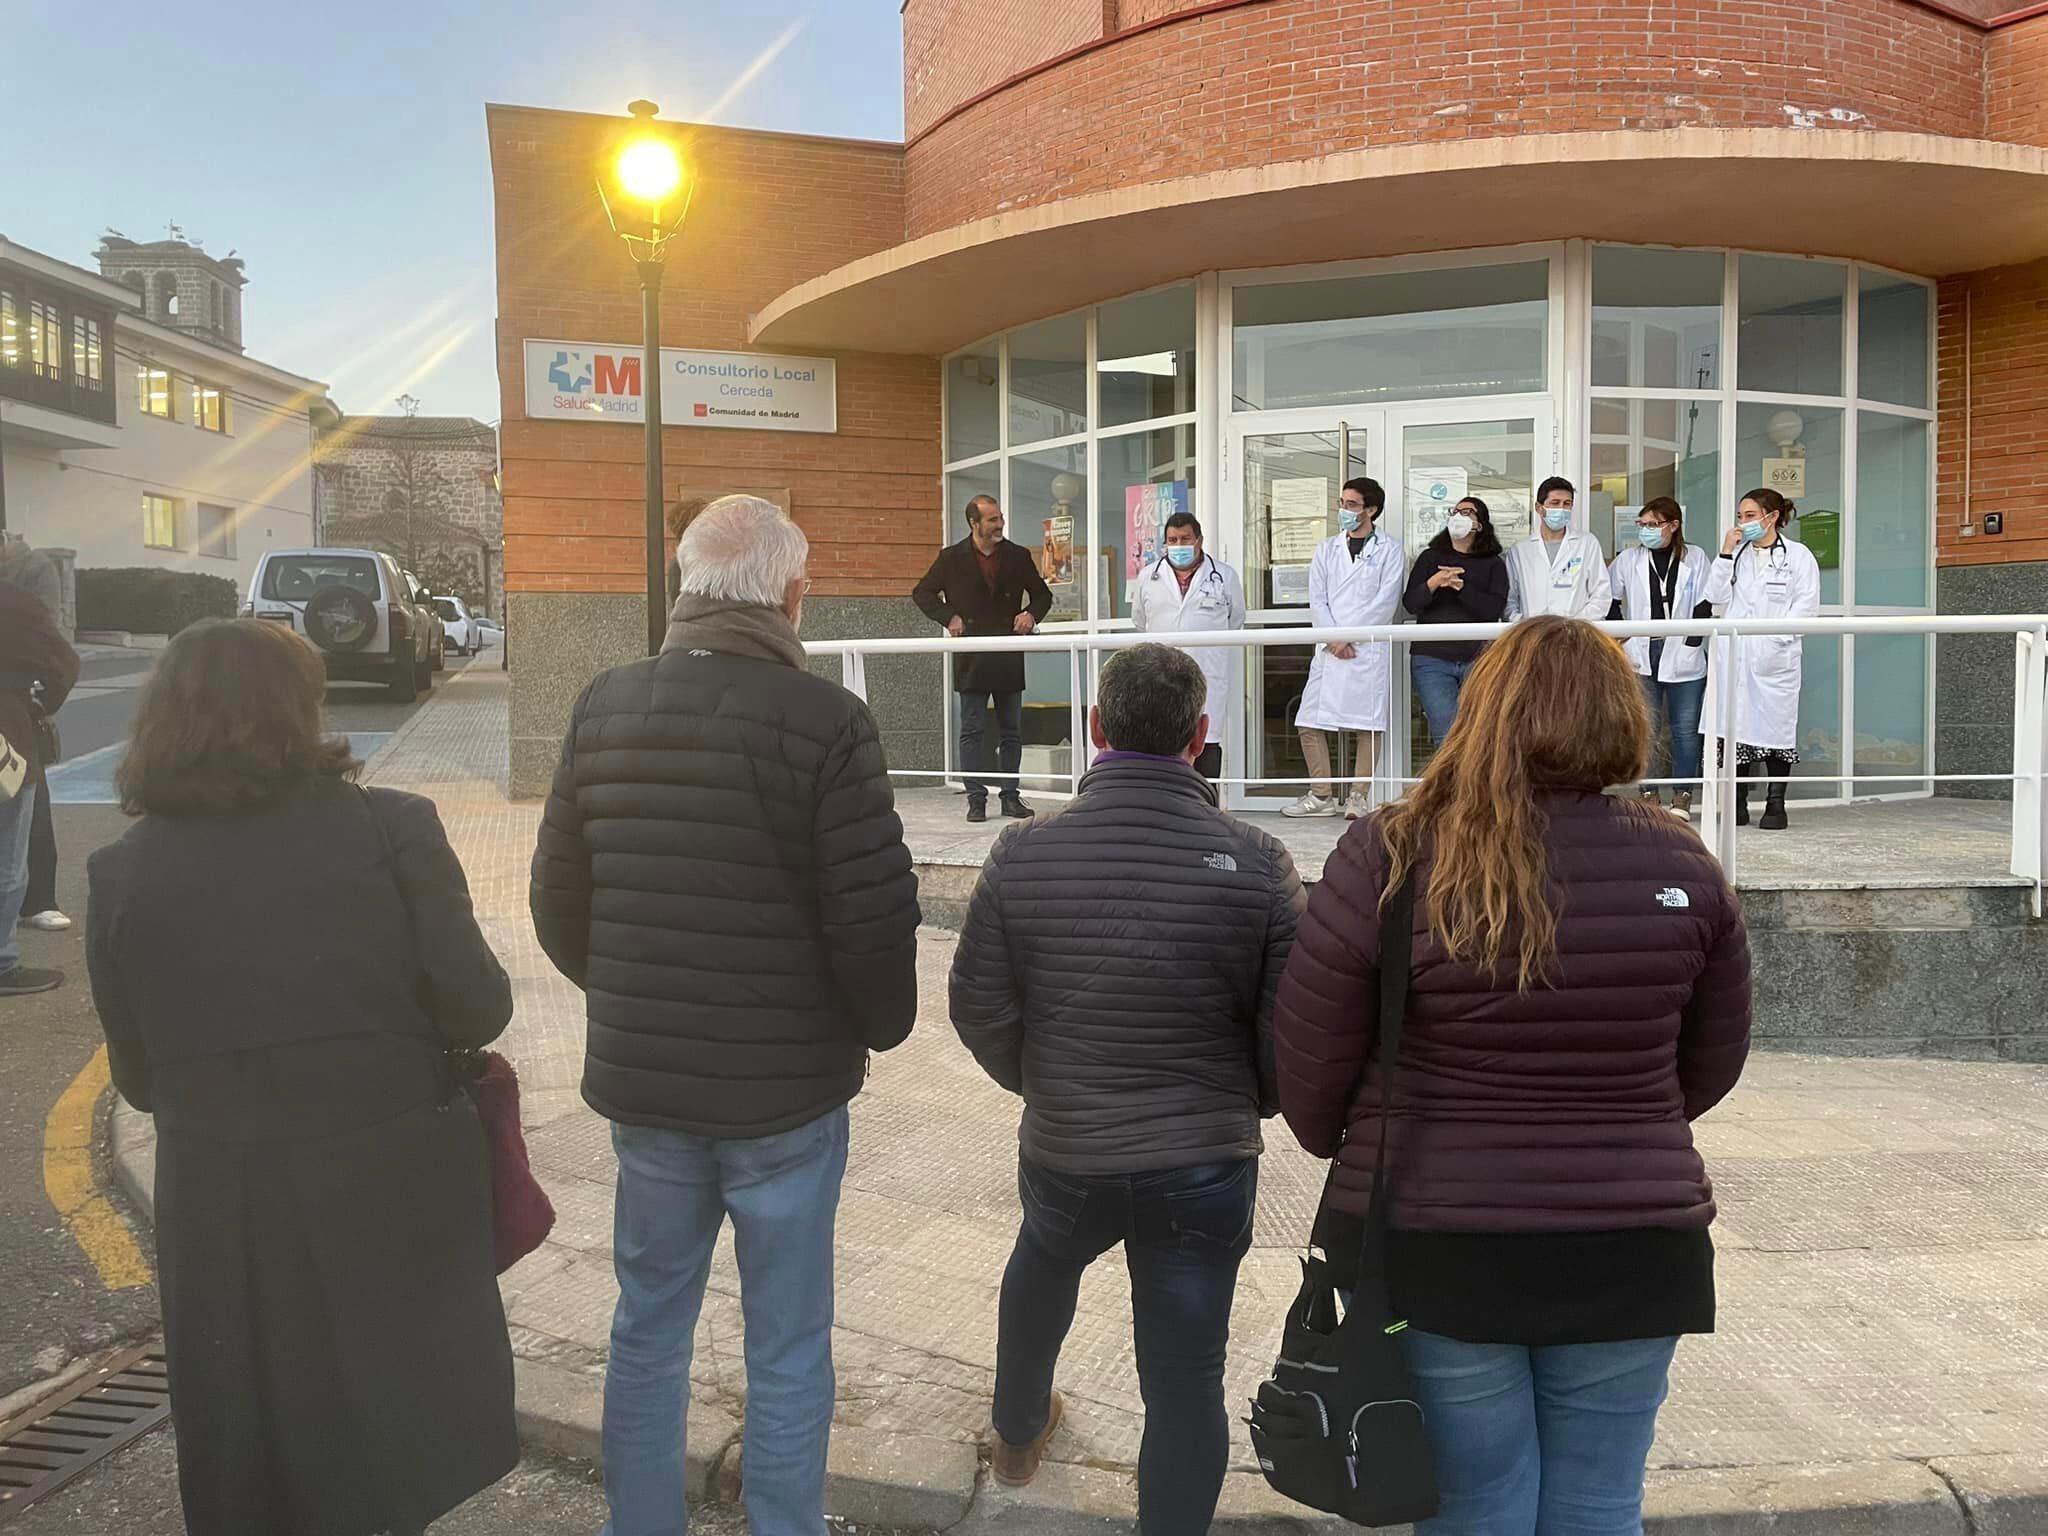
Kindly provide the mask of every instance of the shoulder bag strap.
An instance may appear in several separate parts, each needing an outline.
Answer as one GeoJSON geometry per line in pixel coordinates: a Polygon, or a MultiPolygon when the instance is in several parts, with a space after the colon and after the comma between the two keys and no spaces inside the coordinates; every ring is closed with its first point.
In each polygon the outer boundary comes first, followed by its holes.
{"type": "Polygon", "coordinates": [[[1417,875],[1412,863],[1403,881],[1385,907],[1380,927],[1378,1036],[1381,1071],[1380,1126],[1369,1214],[1362,1243],[1359,1275],[1382,1274],[1385,1264],[1391,1183],[1388,1171],[1389,1136],[1409,989],[1417,875]]]}
{"type": "MultiPolygon", "coordinates": [[[[387,872],[410,925],[413,919],[412,906],[398,872],[397,859],[388,828],[375,800],[362,785],[351,783],[350,787],[354,790],[370,821],[387,872]]],[[[475,1053],[456,1050],[437,1038],[436,1044],[440,1047],[441,1090],[444,1102],[469,1083],[482,1070],[475,1053]]]]}

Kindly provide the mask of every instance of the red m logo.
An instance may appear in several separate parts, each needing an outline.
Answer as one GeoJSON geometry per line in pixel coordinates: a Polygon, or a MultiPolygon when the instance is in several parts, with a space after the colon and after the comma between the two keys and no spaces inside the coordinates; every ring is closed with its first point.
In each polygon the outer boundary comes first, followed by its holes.
{"type": "Polygon", "coordinates": [[[597,393],[638,396],[641,392],[641,359],[633,356],[622,357],[601,353],[597,353],[594,367],[594,388],[597,393]]]}

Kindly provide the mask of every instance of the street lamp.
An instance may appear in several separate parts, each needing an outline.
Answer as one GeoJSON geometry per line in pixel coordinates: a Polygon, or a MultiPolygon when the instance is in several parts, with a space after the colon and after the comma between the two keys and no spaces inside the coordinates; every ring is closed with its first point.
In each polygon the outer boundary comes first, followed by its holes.
{"type": "Polygon", "coordinates": [[[642,382],[645,474],[648,654],[659,654],[665,637],[667,612],[664,527],[660,339],[660,298],[662,267],[669,243],[682,229],[695,187],[674,142],[654,128],[657,105],[638,99],[627,106],[635,127],[597,178],[598,191],[612,229],[624,242],[638,272],[642,302],[643,330],[642,382]]]}

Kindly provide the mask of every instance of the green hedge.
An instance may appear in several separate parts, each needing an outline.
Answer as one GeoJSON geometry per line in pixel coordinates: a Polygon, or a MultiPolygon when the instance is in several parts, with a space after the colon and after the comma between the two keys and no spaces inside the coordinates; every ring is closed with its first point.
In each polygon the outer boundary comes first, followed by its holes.
{"type": "Polygon", "coordinates": [[[118,630],[141,634],[174,634],[193,623],[210,618],[233,618],[239,610],[240,593],[234,581],[210,574],[159,568],[123,568],[115,569],[80,569],[77,573],[77,622],[80,630],[118,630]]]}

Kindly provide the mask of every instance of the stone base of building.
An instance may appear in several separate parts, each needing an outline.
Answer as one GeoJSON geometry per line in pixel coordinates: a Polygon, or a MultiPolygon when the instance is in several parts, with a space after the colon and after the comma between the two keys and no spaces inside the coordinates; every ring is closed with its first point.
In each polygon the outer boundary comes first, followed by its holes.
{"type": "MultiPolygon", "coordinates": [[[[1949,635],[1937,639],[1935,712],[1936,766],[1940,773],[2012,773],[2013,757],[2014,642],[2009,635],[1949,635]]],[[[1943,615],[2048,613],[2048,561],[1945,567],[1937,572],[1937,611],[1943,615]]],[[[2010,785],[1996,783],[1938,784],[1938,792],[1966,798],[2010,799],[2010,785]]]]}
{"type": "MultiPolygon", "coordinates": [[[[645,598],[622,594],[511,593],[507,598],[507,638],[512,678],[510,717],[510,786],[515,798],[542,796],[550,785],[574,701],[596,673],[640,658],[646,642],[645,598]]],[[[937,657],[876,657],[868,665],[868,693],[892,768],[935,767],[942,761],[945,712],[937,657]]],[[[810,640],[830,640],[914,636],[932,632],[930,624],[907,599],[813,596],[804,603],[803,635],[810,640]]],[[[830,657],[812,662],[813,671],[837,682],[840,662],[830,657]]]]}

